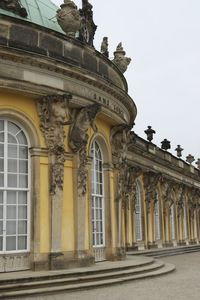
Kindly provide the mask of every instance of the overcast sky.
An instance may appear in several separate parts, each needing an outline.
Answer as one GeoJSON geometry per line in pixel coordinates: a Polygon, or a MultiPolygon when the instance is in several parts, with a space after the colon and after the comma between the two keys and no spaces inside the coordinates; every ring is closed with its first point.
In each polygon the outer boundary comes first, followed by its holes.
{"type": "MultiPolygon", "coordinates": [[[[113,53],[118,43],[122,42],[128,57],[133,58],[128,70],[125,74],[129,87],[129,93],[136,103],[138,111],[134,129],[136,133],[145,138],[144,129],[150,124],[156,131],[154,142],[159,146],[161,141],[165,138],[171,141],[172,148],[171,152],[175,154],[174,150],[179,143],[184,148],[183,159],[190,153],[194,155],[196,159],[200,157],[200,140],[199,136],[200,124],[200,32],[200,0],[138,0],[100,0],[91,0],[94,12],[94,20],[98,27],[95,40],[95,47],[99,51],[102,38],[107,35],[109,39],[109,45],[110,57],[113,57],[113,53]]],[[[55,3],[59,5],[64,2],[61,0],[51,0],[55,3]]],[[[74,0],[79,8],[81,5],[81,0],[74,0]]]]}

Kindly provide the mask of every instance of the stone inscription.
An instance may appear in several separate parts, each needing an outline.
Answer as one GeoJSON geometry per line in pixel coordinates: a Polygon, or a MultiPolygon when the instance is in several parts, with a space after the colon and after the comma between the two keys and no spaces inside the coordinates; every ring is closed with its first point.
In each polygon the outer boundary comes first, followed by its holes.
{"type": "Polygon", "coordinates": [[[95,93],[93,99],[94,97],[94,100],[99,102],[106,106],[115,112],[121,117],[124,119],[126,119],[125,116],[125,114],[121,108],[115,104],[113,104],[111,100],[104,98],[106,97],[101,97],[103,96],[96,94],[98,93],[95,93]]]}

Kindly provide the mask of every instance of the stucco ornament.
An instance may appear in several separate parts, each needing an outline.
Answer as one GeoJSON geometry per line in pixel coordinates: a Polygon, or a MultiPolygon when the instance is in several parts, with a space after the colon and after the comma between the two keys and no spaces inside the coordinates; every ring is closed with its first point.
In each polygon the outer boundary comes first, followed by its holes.
{"type": "Polygon", "coordinates": [[[175,187],[174,182],[166,179],[163,179],[161,182],[161,190],[164,202],[164,209],[166,213],[168,211],[174,203],[175,201],[175,187]]]}
{"type": "Polygon", "coordinates": [[[74,152],[78,154],[78,187],[79,193],[82,197],[86,194],[87,172],[87,147],[88,139],[89,137],[87,132],[90,127],[95,131],[93,132],[97,132],[97,128],[95,122],[96,117],[99,112],[100,112],[101,108],[102,107],[98,104],[94,104],[85,107],[78,110],[74,119],[74,121],[70,128],[69,137],[69,145],[74,152]]]}
{"type": "Polygon", "coordinates": [[[123,74],[127,69],[129,64],[130,64],[131,60],[131,58],[125,57],[126,53],[123,48],[122,45],[122,43],[119,43],[117,47],[115,52],[114,53],[114,57],[113,62],[119,69],[123,74]]]}
{"type": "Polygon", "coordinates": [[[66,94],[64,95],[53,95],[47,96],[41,99],[38,103],[38,112],[40,119],[40,128],[44,135],[47,146],[49,151],[50,159],[50,175],[51,179],[50,190],[51,194],[56,194],[57,190],[63,189],[64,165],[65,157],[65,153],[64,138],[65,138],[64,125],[68,125],[71,124],[69,108],[69,102],[71,98],[71,94],[66,94]]]}
{"type": "Polygon", "coordinates": [[[12,11],[12,12],[21,16],[22,17],[27,17],[28,14],[25,8],[22,6],[20,1],[18,0],[0,0],[0,8],[2,8],[6,10],[12,11]]]}
{"type": "Polygon", "coordinates": [[[64,0],[64,3],[60,5],[61,9],[58,10],[56,15],[58,23],[63,30],[68,36],[75,37],[79,30],[80,30],[81,18],[80,13],[77,8],[77,7],[73,1],[69,0],[64,0]]]}

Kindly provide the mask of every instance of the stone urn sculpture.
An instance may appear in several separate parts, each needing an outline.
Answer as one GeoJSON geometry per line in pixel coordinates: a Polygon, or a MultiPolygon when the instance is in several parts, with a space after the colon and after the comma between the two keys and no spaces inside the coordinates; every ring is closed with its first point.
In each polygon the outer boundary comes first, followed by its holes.
{"type": "Polygon", "coordinates": [[[61,9],[58,10],[56,15],[58,23],[63,30],[68,36],[75,37],[80,28],[81,18],[80,14],[74,2],[70,0],[64,0],[64,3],[60,5],[61,9]]]}
{"type": "Polygon", "coordinates": [[[127,69],[127,68],[131,61],[131,58],[125,57],[126,53],[123,48],[122,45],[122,43],[119,43],[117,47],[115,53],[114,51],[114,56],[113,63],[119,68],[122,73],[124,73],[127,69]]]}

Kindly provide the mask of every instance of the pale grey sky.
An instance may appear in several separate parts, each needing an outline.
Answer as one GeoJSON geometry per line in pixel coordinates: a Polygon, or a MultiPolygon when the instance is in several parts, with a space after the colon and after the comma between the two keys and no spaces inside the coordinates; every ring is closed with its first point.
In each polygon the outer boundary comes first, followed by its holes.
{"type": "MultiPolygon", "coordinates": [[[[171,152],[175,154],[174,150],[179,143],[184,148],[183,159],[190,153],[194,155],[196,159],[200,157],[200,140],[199,135],[200,121],[199,117],[200,105],[200,40],[199,36],[200,30],[200,0],[169,0],[165,1],[159,0],[125,0],[121,1],[107,0],[90,0],[93,5],[95,23],[98,25],[95,41],[95,47],[99,50],[103,36],[108,36],[110,56],[112,57],[116,46],[121,41],[128,56],[132,58],[132,62],[128,70],[125,74],[129,87],[129,93],[136,103],[138,111],[134,129],[136,133],[145,138],[144,129],[150,124],[157,131],[154,141],[159,147],[161,142],[165,137],[171,141],[172,148],[171,152]]],[[[51,0],[58,5],[64,2],[61,0],[51,0]]],[[[81,0],[74,0],[78,7],[81,7],[81,0]]]]}

